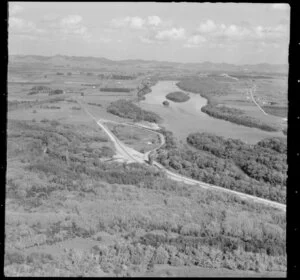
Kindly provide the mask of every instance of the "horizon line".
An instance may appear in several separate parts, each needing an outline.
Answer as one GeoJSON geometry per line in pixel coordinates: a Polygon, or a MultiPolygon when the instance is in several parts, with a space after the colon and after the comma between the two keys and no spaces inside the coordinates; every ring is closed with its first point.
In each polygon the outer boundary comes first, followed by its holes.
{"type": "Polygon", "coordinates": [[[109,60],[115,62],[130,61],[139,60],[147,62],[156,62],[165,63],[186,64],[200,64],[204,63],[221,64],[226,64],[238,66],[248,65],[252,65],[252,66],[261,64],[265,64],[274,66],[279,65],[283,66],[287,66],[290,64],[288,63],[274,64],[266,62],[261,62],[253,64],[246,63],[242,64],[238,64],[225,62],[213,62],[209,61],[195,62],[181,62],[171,61],[148,59],[150,60],[140,58],[120,59],[119,60],[107,58],[102,56],[92,56],[72,55],[67,55],[61,54],[49,55],[29,54],[9,54],[8,57],[11,56],[31,56],[52,57],[58,56],[73,57],[92,58],[96,58],[109,60]]]}

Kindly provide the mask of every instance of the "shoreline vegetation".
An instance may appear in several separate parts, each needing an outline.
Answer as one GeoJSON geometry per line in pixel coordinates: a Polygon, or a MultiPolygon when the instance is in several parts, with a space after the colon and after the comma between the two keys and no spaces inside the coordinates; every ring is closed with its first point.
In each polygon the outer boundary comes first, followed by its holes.
{"type": "Polygon", "coordinates": [[[175,91],[177,92],[172,92],[166,95],[166,97],[167,99],[172,101],[175,102],[185,102],[189,100],[191,98],[186,93],[179,91],[175,91]]]}
{"type": "Polygon", "coordinates": [[[226,89],[220,93],[220,89],[214,89],[210,90],[210,89],[205,90],[202,88],[203,82],[198,79],[184,79],[175,84],[182,90],[199,94],[203,97],[207,99],[207,105],[202,107],[201,111],[209,115],[209,116],[231,122],[239,125],[243,125],[249,127],[257,128],[265,131],[272,132],[279,131],[279,128],[274,125],[271,125],[263,123],[258,120],[245,115],[243,111],[238,109],[226,107],[227,106],[222,106],[218,107],[216,103],[212,98],[213,96],[217,96],[222,94],[226,94],[226,89]]]}
{"type": "Polygon", "coordinates": [[[140,101],[145,100],[145,95],[151,92],[153,92],[152,91],[151,87],[155,85],[158,82],[155,80],[143,80],[141,83],[141,84],[138,89],[137,96],[137,101],[140,101]]]}

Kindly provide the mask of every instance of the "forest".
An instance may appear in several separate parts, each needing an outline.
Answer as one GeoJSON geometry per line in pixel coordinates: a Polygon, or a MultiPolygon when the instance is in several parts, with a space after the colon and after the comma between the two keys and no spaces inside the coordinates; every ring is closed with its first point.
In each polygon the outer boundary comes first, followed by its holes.
{"type": "Polygon", "coordinates": [[[104,88],[100,88],[100,91],[105,92],[129,92],[133,89],[127,88],[110,88],[106,87],[104,88]]]}
{"type": "MultiPolygon", "coordinates": [[[[100,131],[98,136],[84,126],[79,127],[55,121],[45,120],[41,122],[21,121],[8,121],[8,137],[7,212],[5,266],[5,275],[40,276],[96,276],[99,270],[112,276],[132,276],[136,273],[145,271],[158,264],[168,264],[173,266],[192,265],[209,268],[225,268],[235,270],[274,271],[286,271],[286,245],[285,240],[286,222],[285,213],[273,209],[263,205],[243,200],[234,195],[206,190],[193,186],[189,186],[167,179],[164,173],[142,164],[126,164],[103,160],[112,156],[114,152],[107,138],[100,131]],[[66,247],[59,257],[55,254],[61,243],[82,240],[94,243],[91,249],[83,251],[66,247]],[[15,207],[24,209],[22,215],[14,215],[15,207]],[[101,143],[102,148],[91,148],[94,142],[101,143]],[[14,160],[17,156],[21,164],[16,164],[14,160]],[[31,251],[38,246],[42,251],[31,251]],[[47,153],[43,153],[44,146],[48,147],[47,153]],[[44,249],[50,247],[53,251],[44,249]]],[[[271,149],[280,154],[285,148],[280,141],[263,141],[258,146],[262,149],[271,149]]],[[[196,138],[195,146],[201,147],[210,144],[209,138],[202,142],[196,138]]],[[[168,148],[173,147],[172,135],[165,131],[168,136],[168,148]]],[[[238,142],[232,146],[242,144],[238,142]]]]}
{"type": "Polygon", "coordinates": [[[136,121],[140,121],[144,120],[145,121],[158,123],[162,120],[161,119],[158,115],[152,112],[141,109],[141,108],[129,101],[120,99],[122,100],[113,101],[107,108],[108,112],[121,117],[132,119],[136,121]]]}
{"type": "Polygon", "coordinates": [[[238,109],[226,107],[227,106],[219,106],[217,107],[210,104],[207,105],[201,108],[201,111],[215,118],[217,118],[232,122],[237,124],[242,125],[249,127],[253,127],[261,129],[267,131],[275,131],[279,130],[275,127],[261,122],[248,116],[244,115],[243,111],[238,109]]]}
{"type": "Polygon", "coordinates": [[[174,102],[185,102],[189,100],[190,98],[186,93],[179,91],[175,91],[177,92],[172,92],[167,94],[166,97],[168,99],[174,102]]]}
{"type": "Polygon", "coordinates": [[[286,199],[287,147],[286,140],[282,138],[269,138],[261,141],[254,145],[249,145],[239,140],[231,139],[226,139],[222,137],[207,133],[196,133],[190,134],[187,138],[188,147],[179,148],[171,132],[162,131],[166,137],[166,142],[165,146],[158,150],[156,159],[165,166],[183,175],[215,185],[283,203],[285,203],[286,199]]]}
{"type": "Polygon", "coordinates": [[[111,79],[124,80],[132,80],[136,78],[134,76],[126,75],[122,75],[112,74],[111,79]]]}

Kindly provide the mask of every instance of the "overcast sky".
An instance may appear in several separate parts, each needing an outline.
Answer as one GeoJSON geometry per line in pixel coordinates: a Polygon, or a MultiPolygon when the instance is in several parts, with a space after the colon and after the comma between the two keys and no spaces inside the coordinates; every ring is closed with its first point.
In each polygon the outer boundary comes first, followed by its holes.
{"type": "Polygon", "coordinates": [[[132,59],[158,60],[184,62],[200,62],[207,61],[239,64],[272,63],[288,63],[289,26],[290,14],[290,7],[286,4],[235,4],[183,3],[140,3],[118,2],[110,3],[80,2],[50,3],[10,2],[9,7],[9,54],[31,54],[51,56],[57,54],[79,56],[91,56],[104,57],[115,60],[132,59]]]}

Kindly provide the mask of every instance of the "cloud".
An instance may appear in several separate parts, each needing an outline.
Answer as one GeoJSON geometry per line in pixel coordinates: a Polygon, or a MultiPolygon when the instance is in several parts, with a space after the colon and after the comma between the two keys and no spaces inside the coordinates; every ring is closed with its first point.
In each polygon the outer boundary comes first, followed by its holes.
{"type": "Polygon", "coordinates": [[[151,44],[155,42],[156,41],[152,40],[149,38],[142,36],[139,37],[139,38],[141,42],[148,44],[151,44]]]}
{"type": "Polygon", "coordinates": [[[88,31],[88,28],[82,23],[83,19],[80,15],[68,15],[67,17],[61,18],[58,24],[55,23],[51,26],[58,28],[60,32],[64,35],[79,36],[83,38],[87,39],[91,37],[91,35],[88,31]]]}
{"type": "Polygon", "coordinates": [[[40,21],[45,22],[52,22],[58,20],[60,18],[58,14],[50,13],[52,14],[47,14],[42,16],[42,20],[40,21]]]}
{"type": "Polygon", "coordinates": [[[130,17],[128,16],[124,18],[120,18],[112,19],[110,23],[111,27],[116,28],[126,28],[124,27],[135,29],[141,29],[154,27],[154,28],[159,26],[163,23],[159,16],[152,15],[154,16],[149,16],[145,18],[137,17],[138,16],[130,17]]]}
{"type": "Polygon", "coordinates": [[[207,41],[208,40],[204,37],[200,35],[196,35],[189,37],[186,43],[185,45],[184,43],[184,47],[189,48],[193,48],[201,46],[201,45],[207,41]]]}
{"type": "Polygon", "coordinates": [[[282,3],[278,4],[274,4],[272,5],[272,9],[277,10],[288,10],[290,6],[288,5],[290,4],[285,4],[282,3]]]}
{"type": "Polygon", "coordinates": [[[245,36],[249,34],[249,31],[246,23],[243,23],[239,26],[232,24],[231,25],[219,24],[216,23],[212,20],[208,20],[205,22],[201,23],[197,29],[197,31],[201,34],[208,34],[209,36],[213,36],[234,37],[240,37],[245,36]]]}
{"type": "Polygon", "coordinates": [[[254,28],[254,30],[253,34],[251,34],[252,37],[260,39],[273,40],[287,40],[289,36],[289,28],[288,26],[283,24],[280,24],[273,27],[268,27],[258,26],[254,28]]]}
{"type": "Polygon", "coordinates": [[[155,16],[148,16],[148,24],[154,26],[159,26],[162,22],[163,21],[159,18],[161,17],[155,16]]]}
{"type": "Polygon", "coordinates": [[[280,41],[288,40],[289,34],[289,28],[287,24],[280,24],[273,26],[253,26],[249,24],[244,22],[238,25],[234,24],[215,23],[213,20],[208,20],[200,24],[196,32],[201,36],[205,35],[206,39],[210,41],[220,43],[220,42],[239,41],[241,42],[265,40],[280,41]]]}
{"type": "Polygon", "coordinates": [[[33,22],[20,18],[14,17],[10,17],[9,20],[9,31],[14,35],[27,34],[40,34],[45,32],[45,30],[43,29],[37,28],[37,27],[33,22]]]}
{"type": "Polygon", "coordinates": [[[155,39],[160,40],[171,40],[184,39],[185,37],[185,29],[181,27],[179,28],[173,28],[165,30],[158,31],[156,35],[155,34],[155,39]]]}
{"type": "Polygon", "coordinates": [[[22,12],[24,9],[23,7],[17,4],[9,4],[9,16],[12,16],[22,12]]]}
{"type": "Polygon", "coordinates": [[[124,17],[126,18],[114,19],[111,22],[111,26],[115,28],[119,28],[128,27],[135,29],[139,29],[143,28],[144,24],[145,24],[145,20],[139,17],[124,17]]]}
{"type": "Polygon", "coordinates": [[[201,23],[197,30],[198,31],[202,33],[207,33],[215,31],[217,29],[217,25],[212,20],[208,20],[205,22],[201,23]]]}

